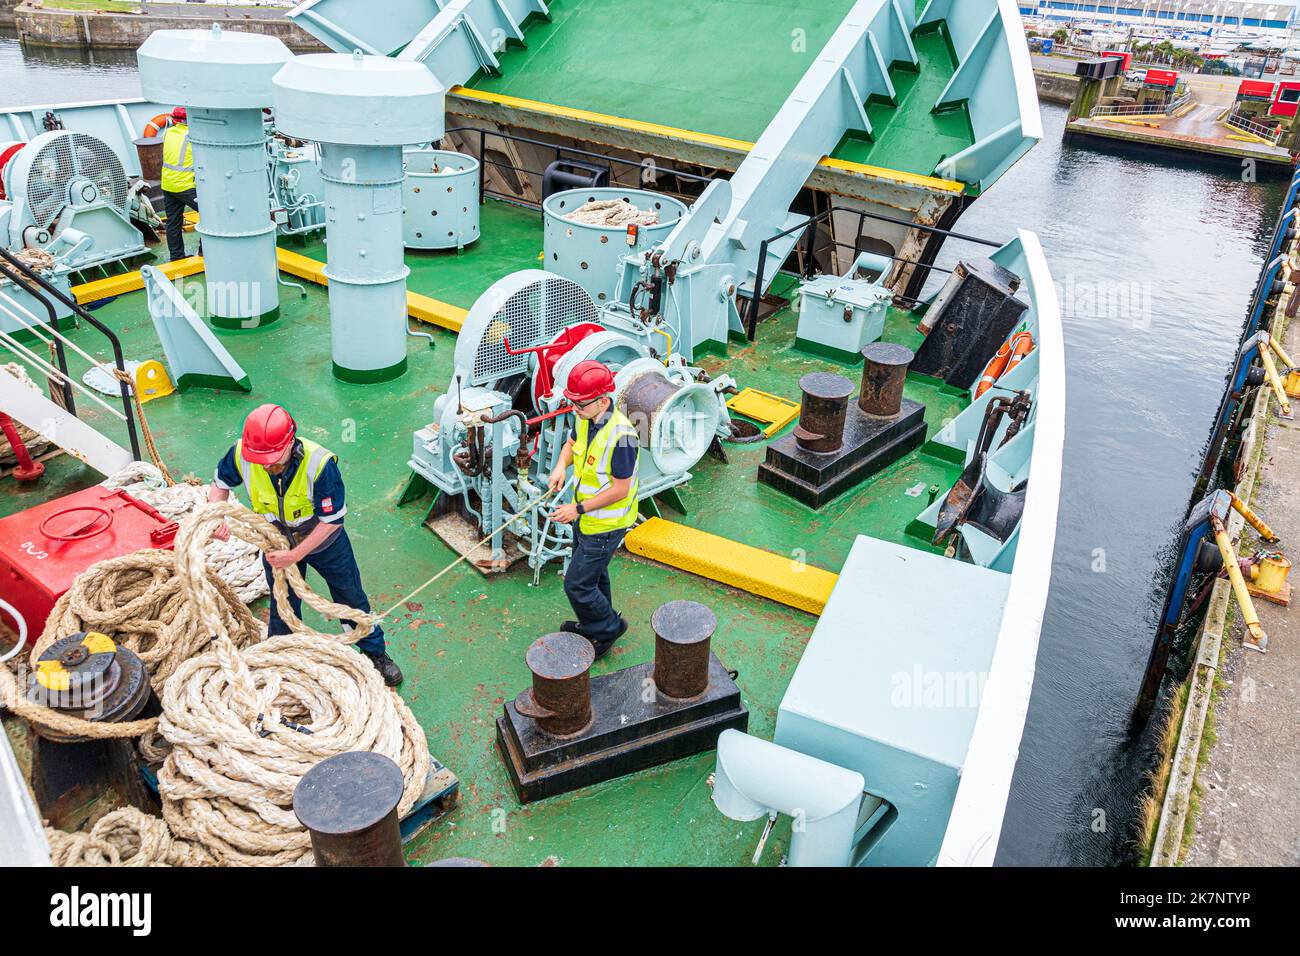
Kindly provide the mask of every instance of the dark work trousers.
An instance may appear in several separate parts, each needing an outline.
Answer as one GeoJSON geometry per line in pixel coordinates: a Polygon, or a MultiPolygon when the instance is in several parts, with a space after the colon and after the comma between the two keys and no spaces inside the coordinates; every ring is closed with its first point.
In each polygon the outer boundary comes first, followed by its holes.
{"type": "MultiPolygon", "coordinates": [[[[345,528],[339,530],[324,546],[311,554],[298,564],[299,571],[305,576],[308,567],[314,569],[324,580],[333,601],[366,612],[370,612],[370,604],[361,581],[361,576],[347,532],[345,528]]],[[[385,652],[386,644],[382,629],[377,625],[368,636],[356,642],[359,649],[368,654],[381,654],[385,652]]],[[[268,631],[270,637],[291,633],[280,617],[272,595],[268,631]]],[[[301,599],[290,589],[289,600],[295,614],[301,617],[301,599]]],[[[264,572],[269,588],[273,581],[272,569],[263,556],[264,572]]]]}
{"type": "Polygon", "coordinates": [[[564,578],[565,593],[586,636],[596,641],[613,638],[619,630],[621,618],[613,608],[608,568],[612,557],[625,536],[627,528],[595,534],[583,534],[575,521],[573,553],[564,578]]]}
{"type": "Polygon", "coordinates": [[[192,188],[184,191],[163,193],[166,235],[170,261],[186,257],[183,239],[184,213],[187,206],[198,212],[196,190],[192,188]]]}

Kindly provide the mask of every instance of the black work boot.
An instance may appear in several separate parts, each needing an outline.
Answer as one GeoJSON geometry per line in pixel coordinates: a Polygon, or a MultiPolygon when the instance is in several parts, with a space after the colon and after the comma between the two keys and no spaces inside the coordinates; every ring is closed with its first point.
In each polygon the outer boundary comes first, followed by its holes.
{"type": "Polygon", "coordinates": [[[362,651],[379,672],[386,686],[395,687],[402,683],[404,678],[401,670],[394,660],[386,653],[373,654],[362,651]]]}
{"type": "Polygon", "coordinates": [[[624,636],[629,628],[628,622],[620,616],[620,625],[618,630],[612,637],[599,640],[590,639],[595,653],[595,658],[598,660],[607,654],[617,640],[624,636]]]}
{"type": "Polygon", "coordinates": [[[561,623],[560,628],[561,632],[568,632],[586,636],[585,632],[579,622],[574,620],[566,620],[561,623]]]}

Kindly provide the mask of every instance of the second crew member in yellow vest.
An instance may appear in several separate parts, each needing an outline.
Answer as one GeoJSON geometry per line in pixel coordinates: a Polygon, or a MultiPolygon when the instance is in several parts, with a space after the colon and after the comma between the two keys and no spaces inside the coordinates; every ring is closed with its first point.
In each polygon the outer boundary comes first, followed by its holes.
{"type": "Polygon", "coordinates": [[[563,587],[578,620],[562,622],[561,629],[581,634],[590,640],[599,658],[629,629],[627,623],[614,608],[608,567],[611,559],[638,515],[638,481],[639,439],[633,424],[613,405],[614,378],[608,366],[589,360],[578,363],[571,372],[563,395],[573,404],[578,421],[560,453],[560,460],[550,476],[548,485],[554,493],[564,485],[569,467],[573,466],[576,483],[574,502],[554,508],[550,517],[564,524],[574,523],[573,550],[563,587]]]}
{"type": "MultiPolygon", "coordinates": [[[[241,438],[219,462],[209,494],[209,501],[227,501],[232,488],[244,485],[253,512],[263,515],[288,537],[290,548],[265,553],[263,560],[268,587],[273,583],[272,568],[283,568],[296,564],[304,576],[309,566],[323,578],[333,601],[368,612],[370,606],[343,519],[346,512],[345,490],[335,454],[308,439],[296,437],[296,424],[285,409],[271,403],[255,409],[246,420],[241,438]]],[[[387,685],[396,686],[403,678],[398,665],[388,656],[382,628],[377,625],[357,642],[357,648],[370,659],[387,685]]],[[[272,600],[267,632],[272,637],[290,632],[272,600]]],[[[301,600],[291,591],[290,602],[295,614],[301,615],[301,600]]],[[[214,537],[228,539],[230,530],[223,527],[214,537]]]]}
{"type": "Polygon", "coordinates": [[[172,111],[172,124],[167,128],[163,145],[163,164],[161,181],[169,256],[172,262],[186,256],[183,239],[184,214],[187,207],[198,211],[198,207],[192,149],[190,144],[186,108],[177,106],[172,111]]]}

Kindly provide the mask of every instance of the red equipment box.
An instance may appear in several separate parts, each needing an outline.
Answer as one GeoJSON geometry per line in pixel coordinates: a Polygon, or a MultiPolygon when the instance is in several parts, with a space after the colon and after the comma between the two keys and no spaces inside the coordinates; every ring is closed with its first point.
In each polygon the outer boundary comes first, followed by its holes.
{"type": "Polygon", "coordinates": [[[1133,55],[1131,52],[1106,50],[1102,52],[1101,56],[1122,59],[1121,70],[1126,72],[1130,67],[1133,55]]]}
{"type": "MultiPolygon", "coordinates": [[[[68,590],[77,575],[99,561],[145,549],[171,549],[179,525],[164,518],[159,512],[120,490],[110,490],[98,485],[36,506],[0,519],[0,594],[26,618],[29,644],[36,642],[57,599],[68,590]]],[[[18,623],[0,610],[0,620],[16,631],[18,623]]]]}
{"type": "Polygon", "coordinates": [[[1176,71],[1148,68],[1146,72],[1144,83],[1148,85],[1164,87],[1172,87],[1176,86],[1178,75],[1176,71]]]}

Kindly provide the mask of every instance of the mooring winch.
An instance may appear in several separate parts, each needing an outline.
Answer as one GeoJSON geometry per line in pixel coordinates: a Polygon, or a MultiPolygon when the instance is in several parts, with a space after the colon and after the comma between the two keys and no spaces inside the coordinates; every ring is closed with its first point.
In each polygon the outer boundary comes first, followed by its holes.
{"type": "Polygon", "coordinates": [[[487,534],[492,536],[478,566],[500,571],[525,555],[537,581],[545,562],[558,558],[567,565],[573,529],[550,521],[546,509],[537,507],[575,418],[563,394],[571,370],[584,360],[599,360],[615,372],[614,401],[636,426],[640,440],[639,495],[643,500],[687,482],[693,468],[717,437],[731,434],[724,396],[735,385],[727,375],[714,379],[686,363],[670,334],[643,326],[639,332],[610,319],[610,309],[599,310],[591,295],[575,282],[542,270],[524,270],[499,279],[475,303],[465,320],[456,345],[453,376],[447,390],[434,404],[434,420],[415,434],[410,465],[417,487],[433,486],[440,498],[434,529],[460,550],[487,534]],[[463,518],[449,512],[457,502],[463,518]]]}

